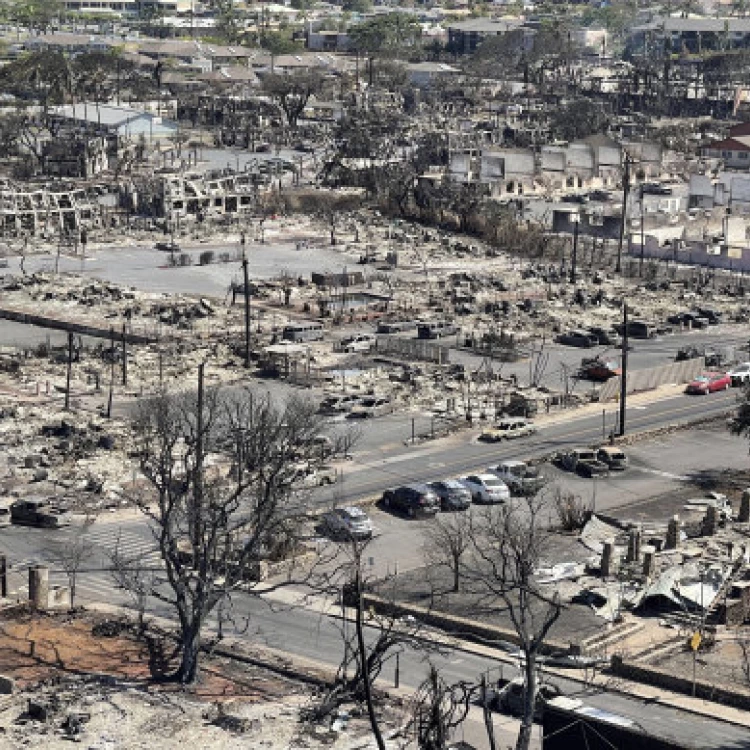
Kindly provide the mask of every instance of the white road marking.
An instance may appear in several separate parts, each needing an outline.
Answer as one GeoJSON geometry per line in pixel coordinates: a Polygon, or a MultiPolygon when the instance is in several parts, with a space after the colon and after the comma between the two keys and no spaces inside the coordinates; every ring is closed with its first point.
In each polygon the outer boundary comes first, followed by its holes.
{"type": "Polygon", "coordinates": [[[677,481],[690,481],[690,477],[683,475],[679,475],[668,472],[652,469],[641,467],[634,466],[633,469],[639,471],[670,479],[677,481]]]}

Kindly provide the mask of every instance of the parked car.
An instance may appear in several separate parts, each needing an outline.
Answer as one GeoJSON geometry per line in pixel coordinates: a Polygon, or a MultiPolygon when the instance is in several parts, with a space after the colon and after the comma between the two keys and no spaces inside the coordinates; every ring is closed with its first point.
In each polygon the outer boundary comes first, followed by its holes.
{"type": "Polygon", "coordinates": [[[702,329],[708,327],[709,323],[708,319],[694,312],[682,312],[672,315],[667,318],[667,322],[676,325],[683,325],[698,329],[702,329]]]}
{"type": "Polygon", "coordinates": [[[366,352],[370,352],[376,343],[376,339],[375,335],[367,333],[362,333],[345,338],[341,342],[341,350],[347,353],[366,352]]]}
{"type": "Polygon", "coordinates": [[[352,394],[343,394],[345,395],[331,396],[327,397],[322,400],[318,408],[318,412],[322,414],[335,414],[348,411],[355,405],[360,403],[361,396],[352,394]]]}
{"type": "Polygon", "coordinates": [[[379,322],[377,326],[377,333],[384,334],[392,334],[415,329],[417,325],[416,321],[403,321],[379,322]]]}
{"type": "Polygon", "coordinates": [[[474,474],[462,477],[460,481],[468,488],[471,493],[473,502],[480,504],[489,504],[504,503],[510,500],[510,492],[506,484],[502,481],[494,474],[485,473],[483,474],[474,474]]]}
{"type": "Polygon", "coordinates": [[[458,331],[458,327],[453,323],[445,321],[433,321],[435,322],[417,323],[417,337],[420,339],[436,339],[446,336],[455,335],[458,331]]]}
{"type": "Polygon", "coordinates": [[[529,436],[535,433],[538,429],[529,419],[509,417],[503,419],[493,426],[486,429],[482,432],[479,439],[485,442],[496,442],[506,439],[510,439],[529,436]]]}
{"type": "Polygon", "coordinates": [[[160,241],[155,243],[155,249],[161,251],[174,253],[182,251],[180,245],[175,242],[160,241]]]}
{"type": "Polygon", "coordinates": [[[590,200],[600,202],[604,202],[609,201],[612,197],[612,192],[605,190],[597,189],[590,192],[588,196],[590,200]]]}
{"type": "Polygon", "coordinates": [[[537,467],[532,467],[520,460],[508,460],[501,463],[492,470],[508,487],[512,495],[520,495],[525,496],[532,495],[539,491],[544,485],[544,479],[537,467]]]}
{"type": "Polygon", "coordinates": [[[578,372],[578,377],[598,382],[603,382],[615,376],[621,375],[622,370],[617,362],[605,360],[596,356],[595,358],[583,358],[581,362],[581,366],[578,372]]]}
{"type": "Polygon", "coordinates": [[[598,449],[596,456],[597,460],[607,465],[610,470],[620,471],[626,469],[629,463],[626,454],[619,448],[615,446],[603,446],[598,449]]]}
{"type": "Polygon", "coordinates": [[[304,487],[308,488],[324,486],[334,484],[338,478],[338,474],[335,468],[328,465],[323,464],[315,466],[303,465],[297,466],[290,482],[298,487],[304,487]]]}
{"type": "Polygon", "coordinates": [[[420,516],[429,517],[436,515],[440,508],[440,500],[432,488],[425,484],[410,484],[387,490],[383,493],[382,503],[385,508],[403,513],[412,519],[420,516]]]}
{"type": "Polygon", "coordinates": [[[454,479],[449,479],[430,483],[430,487],[440,499],[441,511],[453,511],[466,510],[471,506],[472,500],[472,496],[470,491],[461,481],[454,479]]]}
{"type": "Polygon", "coordinates": [[[335,509],[327,512],[322,516],[321,525],[322,530],[332,539],[368,539],[372,537],[373,533],[372,521],[361,508],[354,506],[335,509]]]}
{"type": "Polygon", "coordinates": [[[592,478],[592,477],[606,475],[609,470],[607,464],[597,459],[595,450],[587,448],[577,448],[562,454],[558,458],[559,465],[565,470],[577,473],[581,476],[592,478]]]}
{"type": "Polygon", "coordinates": [[[47,498],[27,498],[15,500],[10,507],[11,522],[15,524],[34,526],[45,528],[56,528],[70,524],[68,512],[63,509],[53,506],[47,498]]]}
{"type": "Polygon", "coordinates": [[[728,374],[731,380],[733,386],[742,386],[750,382],[750,362],[746,362],[737,365],[730,370],[728,374]]]}
{"type": "MultiPolygon", "coordinates": [[[[640,339],[651,339],[656,337],[659,332],[656,325],[642,320],[630,320],[627,325],[627,332],[629,337],[640,339]]],[[[622,335],[624,334],[623,324],[615,324],[615,330],[622,335]]]]}
{"type": "Polygon", "coordinates": [[[732,379],[728,373],[706,373],[694,379],[694,380],[686,386],[685,393],[696,395],[707,395],[710,393],[729,389],[732,384],[732,379]]]}
{"type": "Polygon", "coordinates": [[[600,345],[615,347],[621,346],[622,342],[621,337],[614,328],[607,328],[596,326],[586,328],[586,332],[592,334],[600,345]]]}
{"type": "Polygon", "coordinates": [[[388,398],[382,397],[365,397],[352,407],[347,417],[350,418],[373,418],[389,414],[395,409],[392,403],[388,398]]]}
{"type": "Polygon", "coordinates": [[[585,348],[590,348],[598,345],[598,340],[594,335],[586,331],[580,330],[574,330],[558,335],[555,340],[559,343],[570,346],[585,348]]]}
{"type": "Polygon", "coordinates": [[[696,311],[698,315],[708,320],[709,324],[714,325],[719,325],[722,321],[722,313],[712,308],[704,307],[698,307],[696,311]]]}
{"type": "MultiPolygon", "coordinates": [[[[488,686],[480,698],[481,703],[494,710],[514,716],[521,716],[524,710],[525,690],[525,684],[523,678],[518,677],[508,682],[500,680],[493,686],[488,686]]],[[[541,718],[543,709],[546,702],[562,695],[561,689],[551,683],[544,683],[539,686],[536,701],[534,716],[537,721],[541,718]]]]}

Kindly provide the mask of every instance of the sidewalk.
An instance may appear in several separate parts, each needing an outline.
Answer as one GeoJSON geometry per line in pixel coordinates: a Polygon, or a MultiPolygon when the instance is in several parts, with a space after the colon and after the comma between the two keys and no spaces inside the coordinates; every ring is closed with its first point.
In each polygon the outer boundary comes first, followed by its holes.
{"type": "MultiPolygon", "coordinates": [[[[542,671],[546,674],[556,676],[607,692],[616,692],[648,702],[667,706],[708,718],[723,721],[750,729],[750,712],[674,692],[661,688],[621,678],[598,673],[587,679],[580,677],[580,670],[544,667],[542,671]]],[[[288,606],[303,606],[322,615],[338,618],[342,617],[342,607],[316,595],[309,595],[287,588],[281,588],[267,594],[268,598],[288,606]]],[[[485,657],[517,667],[517,660],[502,650],[459,639],[430,630],[431,637],[451,648],[478,656],[485,657]]],[[[353,621],[354,611],[345,607],[346,618],[353,621]]]]}

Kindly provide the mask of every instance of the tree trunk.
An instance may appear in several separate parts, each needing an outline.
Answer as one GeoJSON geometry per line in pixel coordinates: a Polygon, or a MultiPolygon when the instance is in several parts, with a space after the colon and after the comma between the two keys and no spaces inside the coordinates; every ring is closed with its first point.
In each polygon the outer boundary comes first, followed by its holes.
{"type": "Polygon", "coordinates": [[[385,745],[375,712],[370,681],[370,673],[364,637],[364,632],[362,606],[362,587],[359,569],[356,576],[357,600],[355,621],[359,666],[362,678],[366,704],[372,732],[379,750],[386,750],[385,745]]]}
{"type": "Polygon", "coordinates": [[[525,654],[525,693],[523,710],[523,714],[516,745],[516,750],[529,750],[531,744],[537,689],[536,654],[527,651],[525,654]]]}
{"type": "Polygon", "coordinates": [[[453,571],[453,592],[458,593],[460,589],[460,560],[454,560],[453,571]]]}
{"type": "Polygon", "coordinates": [[[183,684],[192,684],[197,680],[199,664],[200,640],[201,635],[199,626],[193,625],[182,628],[181,637],[182,643],[181,660],[180,665],[175,675],[176,679],[183,684]]]}

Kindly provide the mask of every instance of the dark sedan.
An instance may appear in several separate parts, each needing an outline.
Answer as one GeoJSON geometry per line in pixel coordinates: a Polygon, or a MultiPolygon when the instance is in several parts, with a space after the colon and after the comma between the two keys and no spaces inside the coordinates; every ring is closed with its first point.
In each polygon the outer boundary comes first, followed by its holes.
{"type": "Polygon", "coordinates": [[[451,479],[431,483],[429,486],[433,490],[440,500],[441,510],[446,511],[459,511],[466,510],[471,506],[472,498],[470,490],[457,480],[451,479]]]}

